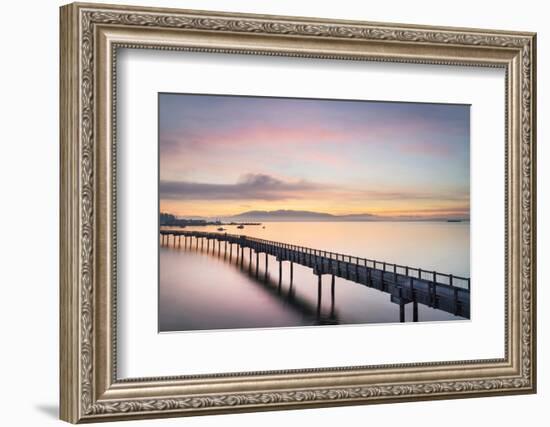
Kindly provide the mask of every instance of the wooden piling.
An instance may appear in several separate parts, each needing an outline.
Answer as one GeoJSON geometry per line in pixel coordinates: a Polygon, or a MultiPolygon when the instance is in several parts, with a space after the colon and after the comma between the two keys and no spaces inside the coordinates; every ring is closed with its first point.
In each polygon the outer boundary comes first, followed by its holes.
{"type": "Polygon", "coordinates": [[[318,296],[317,313],[317,317],[320,317],[321,310],[322,290],[322,275],[320,274],[318,274],[318,296]]]}
{"type": "Polygon", "coordinates": [[[400,286],[398,289],[400,312],[400,322],[405,322],[405,304],[403,296],[402,288],[400,286]]]}
{"type": "Polygon", "coordinates": [[[333,274],[331,277],[331,316],[334,316],[335,302],[335,277],[333,274]]]}
{"type": "Polygon", "coordinates": [[[456,316],[458,313],[459,302],[458,297],[458,288],[455,287],[454,290],[454,315],[456,316]]]}

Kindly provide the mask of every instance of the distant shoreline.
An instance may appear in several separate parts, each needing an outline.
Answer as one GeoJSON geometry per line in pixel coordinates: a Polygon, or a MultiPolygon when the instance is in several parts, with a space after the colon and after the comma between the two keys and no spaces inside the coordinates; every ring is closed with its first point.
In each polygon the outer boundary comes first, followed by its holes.
{"type": "Polygon", "coordinates": [[[347,214],[339,215],[319,212],[300,210],[286,210],[282,209],[271,211],[249,211],[234,215],[210,217],[202,217],[186,218],[182,216],[177,217],[173,214],[165,213],[160,214],[161,224],[170,225],[177,225],[179,224],[187,226],[200,225],[258,225],[269,222],[450,222],[470,222],[469,216],[463,215],[436,215],[423,217],[418,215],[380,215],[367,213],[357,214],[347,214]]]}
{"type": "Polygon", "coordinates": [[[355,220],[319,220],[311,219],[307,220],[303,219],[273,219],[260,222],[206,222],[202,223],[195,221],[187,223],[184,221],[176,223],[161,223],[160,227],[177,227],[181,228],[190,227],[197,227],[216,226],[220,227],[225,226],[259,226],[270,223],[353,223],[386,223],[390,222],[395,223],[399,222],[420,223],[443,223],[456,224],[465,223],[469,224],[470,220],[427,219],[417,220],[419,219],[392,219],[362,220],[363,221],[355,220]]]}

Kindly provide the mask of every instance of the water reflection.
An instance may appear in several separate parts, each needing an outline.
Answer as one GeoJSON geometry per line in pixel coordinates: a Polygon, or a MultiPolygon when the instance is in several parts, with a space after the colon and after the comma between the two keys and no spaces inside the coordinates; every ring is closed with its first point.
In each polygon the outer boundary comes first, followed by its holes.
{"type": "MultiPolygon", "coordinates": [[[[279,263],[274,258],[215,241],[182,239],[160,247],[159,327],[161,331],[173,331],[320,325],[334,324],[381,323],[399,322],[399,306],[391,303],[389,295],[353,282],[337,277],[333,284],[330,275],[322,276],[321,284],[309,268],[294,264],[292,271],[288,262],[279,263]]],[[[428,259],[433,263],[433,246],[444,254],[454,253],[453,257],[447,257],[445,265],[440,262],[435,268],[449,273],[469,275],[469,224],[433,224],[393,223],[393,235],[411,238],[420,233],[434,238],[418,240],[414,251],[406,250],[409,242],[393,247],[394,260],[388,257],[381,258],[398,262],[424,256],[426,262],[418,265],[430,266],[428,259]]],[[[279,240],[322,248],[352,248],[341,252],[364,255],[356,249],[368,247],[369,253],[386,251],[388,247],[371,243],[379,233],[383,233],[390,246],[395,238],[388,234],[388,224],[328,224],[322,224],[326,232],[323,245],[316,241],[319,233],[311,233],[312,223],[269,223],[266,229],[249,227],[245,234],[275,240],[270,234],[279,235],[279,240]],[[366,239],[365,228],[369,229],[370,238],[366,239]]],[[[419,321],[450,320],[459,318],[447,313],[421,305],[417,309],[419,321]]],[[[405,307],[405,321],[413,321],[412,303],[405,307]]],[[[200,231],[216,231],[201,227],[200,231]]]]}

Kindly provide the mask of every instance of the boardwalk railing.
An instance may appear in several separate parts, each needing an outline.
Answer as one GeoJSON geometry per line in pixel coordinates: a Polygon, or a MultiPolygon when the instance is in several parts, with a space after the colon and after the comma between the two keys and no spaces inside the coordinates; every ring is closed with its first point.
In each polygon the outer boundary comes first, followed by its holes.
{"type": "MultiPolygon", "coordinates": [[[[470,278],[463,277],[455,275],[442,273],[414,267],[395,264],[384,261],[379,261],[355,256],[347,255],[295,245],[267,240],[246,236],[226,235],[236,237],[285,249],[298,251],[318,257],[322,257],[338,261],[349,263],[398,274],[409,277],[427,280],[440,284],[463,288],[470,290],[470,278]]],[[[217,233],[206,233],[216,235],[217,233]]]]}
{"type": "Polygon", "coordinates": [[[312,268],[314,273],[319,276],[319,293],[321,285],[321,275],[332,274],[332,285],[334,289],[334,276],[339,277],[372,287],[391,294],[391,301],[400,305],[402,321],[404,317],[404,305],[413,302],[413,318],[417,319],[417,302],[469,319],[470,314],[470,278],[430,271],[424,269],[327,251],[247,236],[224,233],[180,230],[163,230],[159,232],[164,240],[173,235],[174,243],[183,236],[185,239],[195,237],[198,245],[198,239],[206,239],[209,246],[209,240],[218,241],[218,251],[221,251],[221,242],[230,243],[230,252],[234,243],[241,249],[241,265],[244,258],[244,248],[250,248],[249,258],[252,263],[252,250],[256,251],[256,272],[258,272],[259,253],[266,253],[265,272],[267,278],[268,259],[267,255],[275,256],[279,263],[279,280],[281,280],[282,272],[281,262],[290,261],[291,282],[293,275],[293,262],[312,268]]]}

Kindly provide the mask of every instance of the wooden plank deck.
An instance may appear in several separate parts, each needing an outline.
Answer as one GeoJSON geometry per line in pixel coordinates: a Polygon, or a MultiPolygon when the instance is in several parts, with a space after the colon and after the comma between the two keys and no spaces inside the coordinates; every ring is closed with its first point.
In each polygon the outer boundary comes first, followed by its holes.
{"type": "MultiPolygon", "coordinates": [[[[232,252],[232,245],[236,244],[240,250],[240,259],[243,263],[243,253],[245,248],[256,253],[256,269],[258,269],[258,253],[266,254],[266,270],[267,268],[267,255],[274,256],[279,262],[279,282],[281,278],[281,262],[291,262],[291,276],[293,273],[292,264],[295,263],[312,269],[314,274],[318,275],[320,287],[322,275],[332,275],[334,284],[334,277],[339,277],[390,294],[392,302],[400,305],[401,320],[404,321],[404,306],[409,303],[413,303],[413,317],[417,320],[418,303],[465,318],[470,318],[470,279],[437,272],[346,255],[284,243],[265,240],[242,235],[184,230],[160,230],[161,238],[168,239],[172,236],[174,243],[179,239],[195,238],[197,247],[201,238],[201,248],[207,241],[207,248],[210,248],[210,240],[228,243],[232,252]]],[[[220,242],[217,251],[221,250],[220,242]]],[[[211,247],[214,251],[214,242],[211,247]]]]}

